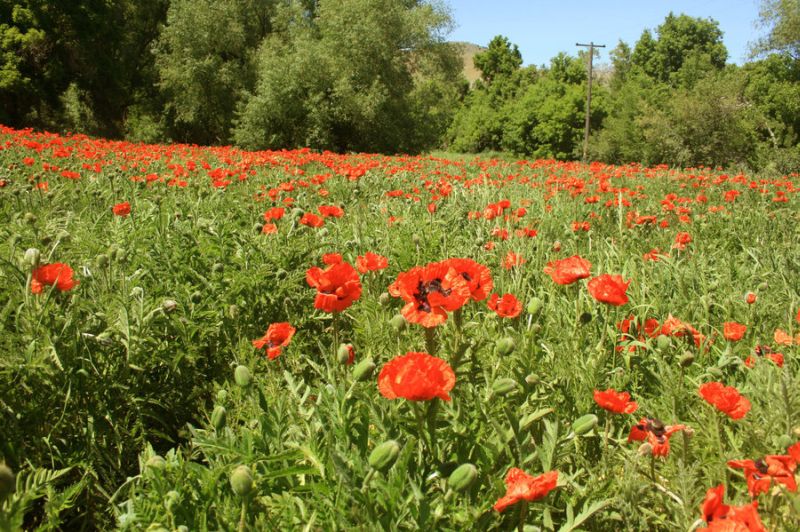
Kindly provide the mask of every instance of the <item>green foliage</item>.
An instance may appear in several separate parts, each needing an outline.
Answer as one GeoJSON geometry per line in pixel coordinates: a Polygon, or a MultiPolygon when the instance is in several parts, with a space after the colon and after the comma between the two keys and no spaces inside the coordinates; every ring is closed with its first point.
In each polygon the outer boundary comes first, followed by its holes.
{"type": "Polygon", "coordinates": [[[753,53],[758,55],[773,52],[789,53],[796,60],[800,59],[800,0],[762,0],[759,19],[761,26],[768,29],[768,35],[757,42],[753,48],[753,53]]]}
{"type": "Polygon", "coordinates": [[[522,64],[522,57],[516,44],[512,45],[506,36],[498,35],[491,40],[486,50],[478,53],[473,57],[474,67],[481,71],[482,77],[485,82],[490,84],[498,78],[511,76],[522,64]]]}

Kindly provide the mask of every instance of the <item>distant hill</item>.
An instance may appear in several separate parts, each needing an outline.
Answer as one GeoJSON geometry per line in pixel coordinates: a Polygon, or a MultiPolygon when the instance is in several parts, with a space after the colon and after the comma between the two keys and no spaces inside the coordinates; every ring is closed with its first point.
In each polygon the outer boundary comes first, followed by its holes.
{"type": "Polygon", "coordinates": [[[472,43],[464,42],[454,42],[453,44],[457,45],[461,48],[463,61],[464,65],[463,69],[463,73],[466,79],[472,84],[481,77],[480,71],[475,68],[473,62],[473,58],[475,54],[486,50],[486,48],[472,43]]]}

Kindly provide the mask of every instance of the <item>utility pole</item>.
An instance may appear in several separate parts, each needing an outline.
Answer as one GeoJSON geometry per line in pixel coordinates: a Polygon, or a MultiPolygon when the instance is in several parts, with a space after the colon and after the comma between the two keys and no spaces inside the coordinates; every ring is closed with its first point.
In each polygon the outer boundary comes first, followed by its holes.
{"type": "Polygon", "coordinates": [[[590,112],[591,104],[592,84],[593,62],[593,54],[595,48],[604,48],[606,45],[598,45],[591,42],[587,44],[576,43],[576,46],[589,48],[588,71],[588,87],[586,108],[585,121],[585,126],[583,150],[583,161],[584,163],[588,162],[588,143],[590,127],[590,112]]]}

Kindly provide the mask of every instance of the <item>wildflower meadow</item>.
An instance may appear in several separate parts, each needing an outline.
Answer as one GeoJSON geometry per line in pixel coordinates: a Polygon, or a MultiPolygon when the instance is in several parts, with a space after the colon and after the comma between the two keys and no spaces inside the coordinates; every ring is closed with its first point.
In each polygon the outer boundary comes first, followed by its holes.
{"type": "Polygon", "coordinates": [[[0,530],[562,530],[799,530],[797,472],[800,452],[800,176],[746,174],[708,167],[676,168],[441,155],[393,156],[296,150],[250,152],[230,147],[138,143],[0,128],[0,530]]]}

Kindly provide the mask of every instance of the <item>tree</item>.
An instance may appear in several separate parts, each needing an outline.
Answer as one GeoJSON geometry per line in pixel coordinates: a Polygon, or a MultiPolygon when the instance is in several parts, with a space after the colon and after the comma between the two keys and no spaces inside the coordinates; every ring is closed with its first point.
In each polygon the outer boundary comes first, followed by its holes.
{"type": "Polygon", "coordinates": [[[631,62],[652,78],[665,82],[670,82],[674,74],[680,70],[689,59],[694,58],[695,63],[702,62],[709,69],[723,69],[727,58],[727,51],[722,41],[722,33],[717,22],[712,19],[695,18],[682,14],[678,16],[670,13],[656,31],[658,37],[654,38],[650,30],[645,30],[636,45],[631,57],[631,62]]]}
{"type": "Polygon", "coordinates": [[[476,54],[473,58],[473,62],[476,68],[481,71],[483,80],[487,83],[491,83],[499,77],[507,77],[513,74],[522,64],[522,57],[516,44],[512,45],[505,36],[499,35],[493,38],[485,51],[476,54]]]}
{"type": "MultiPolygon", "coordinates": [[[[450,19],[445,11],[427,2],[412,0],[319,0],[312,7],[291,3],[278,10],[274,20],[275,30],[263,43],[257,61],[257,84],[240,105],[234,139],[241,145],[253,148],[269,148],[299,146],[339,150],[396,151],[417,151],[433,142],[425,114],[435,106],[439,114],[446,112],[447,119],[436,118],[439,124],[450,120],[449,110],[455,107],[460,66],[455,58],[455,49],[441,40],[440,34],[449,27],[450,19]],[[443,102],[430,96],[437,93],[447,98],[443,102]],[[426,131],[422,136],[408,133],[426,131]]],[[[441,129],[434,135],[440,139],[441,129]]]]}
{"type": "Polygon", "coordinates": [[[790,54],[795,60],[800,60],[800,0],[762,0],[759,17],[760,26],[768,28],[768,35],[756,42],[752,49],[753,55],[761,55],[771,52],[784,52],[790,54]]]}

